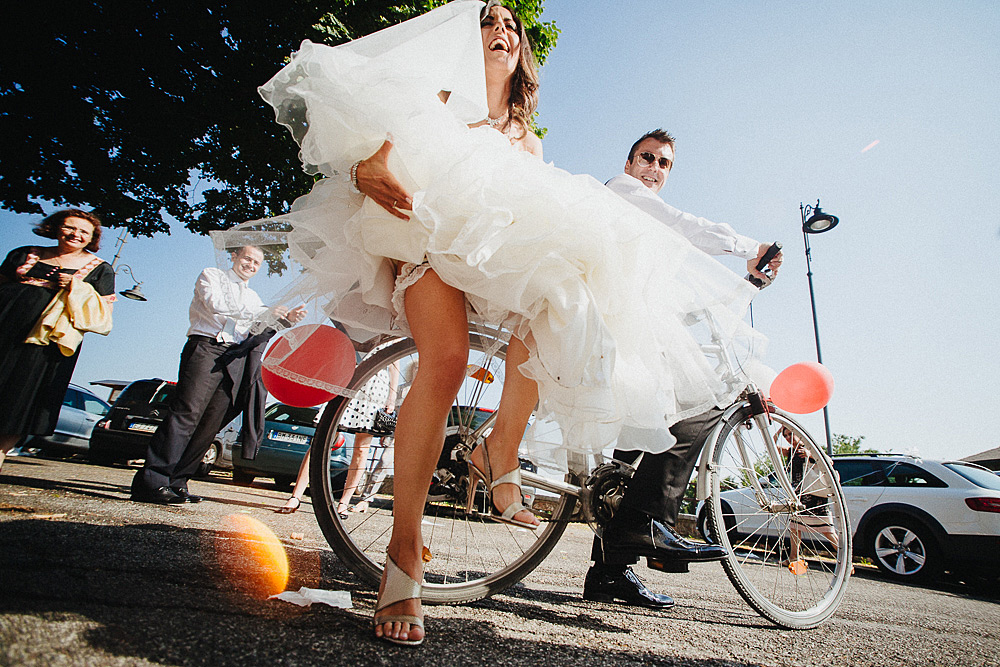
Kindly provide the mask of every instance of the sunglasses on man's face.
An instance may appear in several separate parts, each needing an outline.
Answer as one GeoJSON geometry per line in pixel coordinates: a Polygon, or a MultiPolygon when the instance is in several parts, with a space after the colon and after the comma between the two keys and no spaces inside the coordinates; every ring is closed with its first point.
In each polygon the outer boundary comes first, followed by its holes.
{"type": "Polygon", "coordinates": [[[660,156],[659,157],[649,152],[641,152],[637,154],[637,156],[643,165],[651,165],[658,163],[660,168],[664,170],[669,170],[672,163],[670,159],[666,157],[660,156]]]}

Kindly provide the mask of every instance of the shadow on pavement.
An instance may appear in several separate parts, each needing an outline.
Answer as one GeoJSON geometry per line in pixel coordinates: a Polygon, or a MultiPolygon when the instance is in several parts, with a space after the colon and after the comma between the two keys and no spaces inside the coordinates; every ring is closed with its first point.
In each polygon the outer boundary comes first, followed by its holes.
{"type": "MultiPolygon", "coordinates": [[[[374,593],[360,585],[331,552],[287,548],[291,574],[288,590],[304,586],[350,591],[361,609],[341,610],[317,604],[308,609],[255,597],[250,585],[222,574],[216,555],[218,545],[234,538],[232,533],[181,528],[160,524],[105,526],[71,522],[17,519],[0,522],[0,630],[32,628],[31,646],[16,646],[20,654],[31,653],[37,665],[47,663],[46,656],[65,655],[67,636],[77,637],[69,664],[133,664],[137,658],[165,664],[236,666],[251,664],[290,665],[338,664],[343,665],[393,664],[428,665],[481,664],[527,664],[686,665],[692,667],[738,667],[746,664],[720,660],[693,660],[619,651],[596,651],[592,648],[499,636],[493,624],[485,619],[430,618],[428,645],[416,650],[387,645],[371,638],[370,617],[374,593]]],[[[599,619],[599,610],[584,611],[579,605],[567,605],[564,613],[549,613],[506,595],[503,599],[477,602],[485,617],[494,607],[533,620],[576,626],[585,634],[613,629],[599,619]]],[[[19,637],[4,636],[8,652],[19,637]]]]}

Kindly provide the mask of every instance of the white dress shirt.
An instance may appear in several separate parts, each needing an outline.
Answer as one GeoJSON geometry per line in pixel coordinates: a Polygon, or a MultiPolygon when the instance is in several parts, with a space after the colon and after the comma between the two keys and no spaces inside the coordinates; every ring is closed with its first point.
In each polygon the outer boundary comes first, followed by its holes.
{"type": "Polygon", "coordinates": [[[717,223],[681,211],[664,202],[660,197],[638,179],[623,173],[606,182],[607,187],[631,203],[684,236],[696,247],[710,255],[734,255],[748,260],[756,258],[759,250],[759,243],[751,238],[738,234],[731,226],[723,223],[717,223]]]}
{"type": "Polygon", "coordinates": [[[190,325],[187,335],[200,335],[209,337],[223,343],[240,343],[247,337],[249,329],[255,318],[267,309],[257,293],[231,269],[223,271],[217,268],[210,267],[203,270],[197,280],[189,312],[190,325]]]}

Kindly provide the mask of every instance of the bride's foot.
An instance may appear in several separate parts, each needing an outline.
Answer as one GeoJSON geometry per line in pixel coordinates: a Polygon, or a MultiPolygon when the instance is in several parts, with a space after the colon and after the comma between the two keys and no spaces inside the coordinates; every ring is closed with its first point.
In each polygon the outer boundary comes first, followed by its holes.
{"type": "Polygon", "coordinates": [[[472,453],[470,458],[473,465],[484,474],[487,488],[493,487],[489,495],[493,504],[494,515],[501,516],[509,507],[520,505],[521,509],[508,518],[514,524],[536,529],[540,523],[533,513],[523,506],[523,495],[519,484],[513,480],[509,483],[504,482],[496,483],[511,472],[520,473],[520,463],[515,456],[513,462],[501,460],[496,454],[488,466],[485,460],[484,447],[477,447],[472,453]]]}
{"type": "Polygon", "coordinates": [[[373,622],[376,636],[393,643],[416,646],[422,643],[424,638],[423,617],[420,597],[421,591],[423,562],[420,554],[415,558],[403,558],[402,553],[397,554],[398,561],[387,552],[386,563],[381,582],[373,622]]]}

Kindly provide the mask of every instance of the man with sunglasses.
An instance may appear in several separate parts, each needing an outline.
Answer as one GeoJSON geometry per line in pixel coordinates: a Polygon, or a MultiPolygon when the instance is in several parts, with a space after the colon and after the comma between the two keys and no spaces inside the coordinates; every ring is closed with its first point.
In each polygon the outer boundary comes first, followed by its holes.
{"type": "MultiPolygon", "coordinates": [[[[685,491],[705,441],[722,416],[722,409],[712,409],[704,414],[681,421],[670,429],[677,442],[671,449],[660,454],[644,454],[629,482],[621,504],[603,531],[603,538],[595,538],[592,554],[593,565],[586,575],[583,599],[664,609],[674,604],[670,596],[652,592],[642,584],[630,567],[645,555],[649,567],[668,572],[687,572],[687,563],[719,560],[725,556],[724,550],[716,545],[691,542],[678,535],[674,529],[685,491]]],[[[756,270],[756,266],[769,246],[739,234],[728,225],[714,222],[682,212],[664,202],[657,194],[664,184],[674,163],[674,138],[661,128],[644,134],[631,148],[623,173],[605,183],[611,190],[684,236],[696,247],[711,255],[733,255],[747,260],[748,272],[768,283],[772,280],[756,270]]],[[[630,439],[643,436],[626,430],[619,438],[614,458],[633,465],[640,453],[628,447],[630,439]]],[[[780,251],[767,266],[775,273],[782,257],[780,251]]]]}

